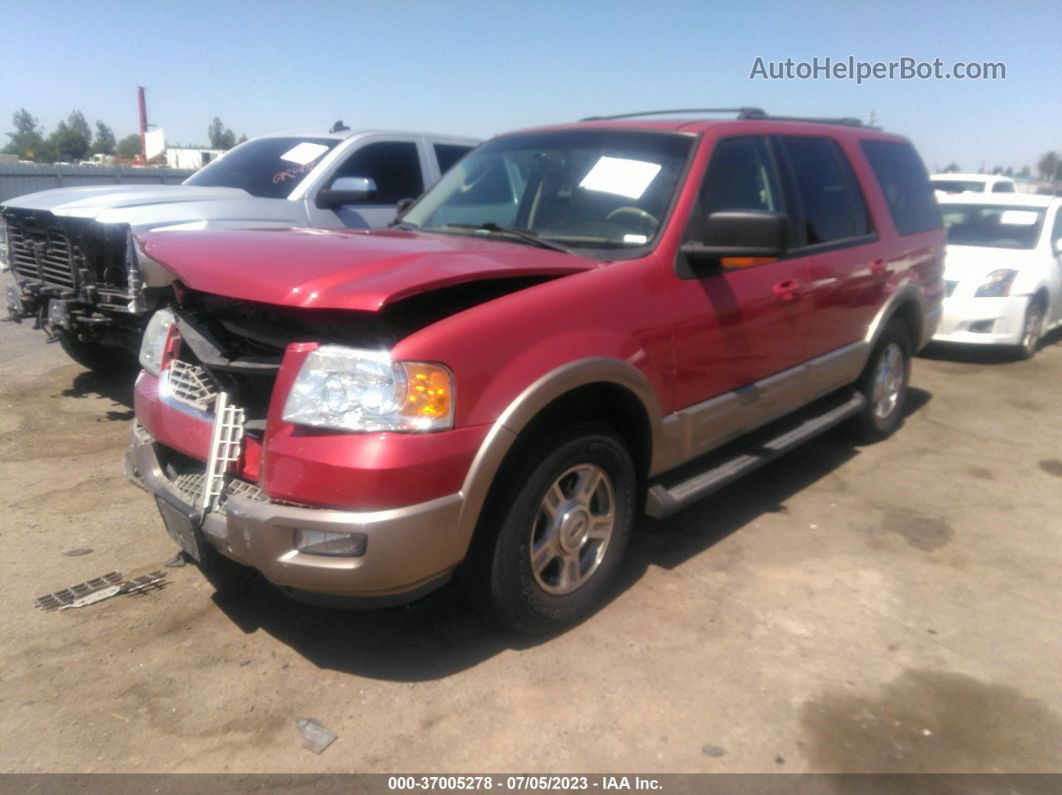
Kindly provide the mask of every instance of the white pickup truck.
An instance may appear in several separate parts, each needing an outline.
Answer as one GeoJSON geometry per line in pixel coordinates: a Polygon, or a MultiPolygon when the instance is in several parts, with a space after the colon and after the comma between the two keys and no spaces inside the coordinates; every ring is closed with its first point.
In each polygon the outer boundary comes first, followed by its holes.
{"type": "Polygon", "coordinates": [[[263,227],[377,228],[391,221],[401,200],[416,198],[478,143],[476,139],[426,133],[343,129],[338,132],[284,132],[256,138],[230,150],[179,185],[123,185],[59,188],[10,199],[0,206],[0,268],[11,271],[15,283],[6,287],[6,304],[12,319],[31,318],[76,361],[91,369],[110,370],[132,362],[144,327],[165,287],[153,285],[140,268],[136,236],[151,229],[263,227]]]}

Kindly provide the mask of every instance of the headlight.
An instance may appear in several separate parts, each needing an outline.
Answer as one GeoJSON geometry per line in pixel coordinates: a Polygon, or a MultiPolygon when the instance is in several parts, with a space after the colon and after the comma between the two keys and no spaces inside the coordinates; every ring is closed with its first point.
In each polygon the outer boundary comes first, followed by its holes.
{"type": "Polygon", "coordinates": [[[4,272],[8,271],[10,267],[9,262],[9,248],[8,235],[6,221],[0,216],[0,272],[4,272]]]}
{"type": "Polygon", "coordinates": [[[452,373],[442,365],[417,362],[394,362],[387,353],[353,349],[340,346],[323,346],[306,357],[287,398],[283,413],[283,420],[296,424],[355,431],[432,431],[453,427],[454,386],[452,373]]]}
{"type": "Polygon", "coordinates": [[[144,369],[155,375],[160,374],[162,367],[162,361],[171,328],[176,321],[170,310],[162,309],[155,312],[150,320],[142,338],[139,356],[139,362],[144,369]]]}
{"type": "Polygon", "coordinates": [[[1002,269],[993,271],[989,274],[986,281],[978,287],[975,293],[975,297],[1004,297],[1009,295],[1012,284],[1018,272],[1017,270],[1009,269],[1002,269]]]}

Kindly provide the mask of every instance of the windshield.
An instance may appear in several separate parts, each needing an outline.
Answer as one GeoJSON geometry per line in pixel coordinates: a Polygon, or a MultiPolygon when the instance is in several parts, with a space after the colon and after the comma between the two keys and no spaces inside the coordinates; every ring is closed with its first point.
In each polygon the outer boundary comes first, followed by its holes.
{"type": "Polygon", "coordinates": [[[980,193],[985,191],[985,182],[981,181],[945,180],[932,179],[934,189],[949,193],[976,192],[980,193]]]}
{"type": "Polygon", "coordinates": [[[1035,247],[1042,227],[1045,213],[1044,209],[1035,207],[943,204],[941,207],[949,244],[1016,249],[1031,249],[1035,247]]]}
{"type": "Polygon", "coordinates": [[[270,137],[251,140],[229,151],[184,181],[184,185],[242,188],[255,197],[282,199],[287,198],[324,155],[340,142],[334,139],[285,137],[279,138],[270,137]]]}
{"type": "Polygon", "coordinates": [[[503,136],[487,142],[460,161],[401,220],[426,230],[466,234],[494,234],[504,227],[530,231],[542,240],[555,242],[569,248],[613,250],[602,255],[606,258],[636,254],[654,241],[669,210],[694,139],[684,135],[637,132],[585,130],[503,136]]]}

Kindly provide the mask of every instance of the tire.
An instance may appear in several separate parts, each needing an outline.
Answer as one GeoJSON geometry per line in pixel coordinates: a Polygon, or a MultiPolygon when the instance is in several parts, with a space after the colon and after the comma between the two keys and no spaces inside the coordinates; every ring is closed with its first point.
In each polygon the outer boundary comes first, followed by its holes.
{"type": "Polygon", "coordinates": [[[1032,359],[1037,352],[1046,313],[1044,302],[1037,297],[1033,297],[1030,301],[1023,321],[1021,342],[1014,349],[1015,357],[1020,360],[1032,359]]]}
{"type": "Polygon", "coordinates": [[[123,349],[92,342],[85,342],[65,333],[59,339],[60,345],[66,354],[77,363],[89,370],[102,374],[125,374],[135,372],[136,360],[130,353],[123,349]]]}
{"type": "Polygon", "coordinates": [[[608,426],[594,423],[574,427],[526,453],[522,464],[508,471],[497,510],[484,517],[497,530],[480,540],[480,564],[473,572],[475,590],[484,597],[488,613],[503,625],[521,634],[537,635],[557,631],[589,615],[600,603],[619,568],[633,523],[637,479],[632,459],[624,444],[608,426]]]}
{"type": "Polygon", "coordinates": [[[899,428],[903,420],[911,366],[911,342],[905,325],[894,319],[888,323],[874,349],[866,367],[857,384],[857,388],[866,399],[866,405],[853,419],[853,427],[858,438],[864,442],[875,442],[885,439],[899,428]]]}

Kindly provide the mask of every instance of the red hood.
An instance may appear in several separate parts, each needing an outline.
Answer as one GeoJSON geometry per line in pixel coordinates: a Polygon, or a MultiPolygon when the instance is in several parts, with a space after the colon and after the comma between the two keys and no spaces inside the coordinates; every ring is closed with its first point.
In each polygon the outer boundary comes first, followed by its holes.
{"type": "Polygon", "coordinates": [[[601,263],[581,257],[530,246],[468,236],[383,230],[274,229],[270,230],[222,230],[150,232],[143,239],[144,252],[173,272],[189,288],[223,296],[278,305],[376,311],[386,305],[418,293],[471,281],[532,276],[561,276],[597,267],[601,263]]]}

